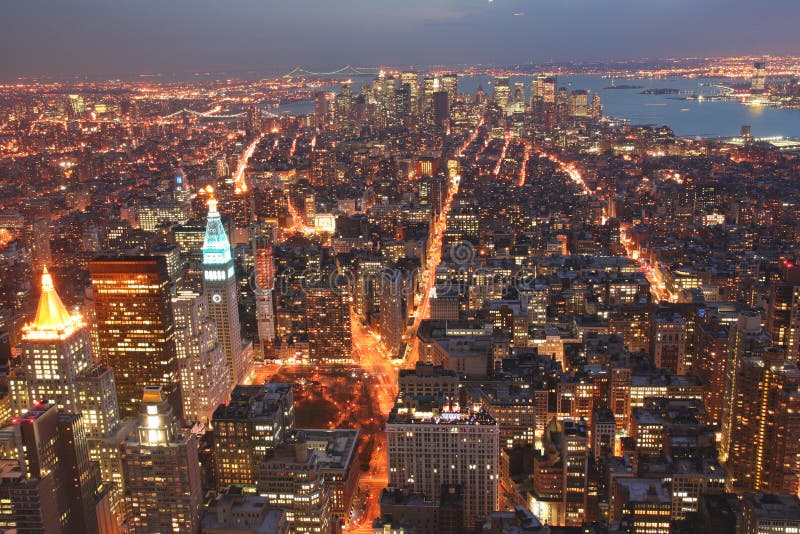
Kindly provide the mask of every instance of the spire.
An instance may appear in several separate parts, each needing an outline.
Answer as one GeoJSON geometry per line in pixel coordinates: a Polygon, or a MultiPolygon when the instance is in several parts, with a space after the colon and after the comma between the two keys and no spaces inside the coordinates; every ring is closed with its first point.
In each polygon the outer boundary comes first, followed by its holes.
{"type": "Polygon", "coordinates": [[[23,333],[29,337],[42,338],[69,332],[82,324],[81,315],[71,315],[66,308],[55,290],[52,277],[45,266],[42,273],[41,286],[41,294],[35,318],[32,323],[26,325],[23,333]]]}
{"type": "Polygon", "coordinates": [[[203,254],[203,265],[222,265],[226,264],[232,260],[231,247],[217,208],[218,202],[212,192],[207,202],[209,210],[208,210],[206,231],[202,250],[203,254]]]}

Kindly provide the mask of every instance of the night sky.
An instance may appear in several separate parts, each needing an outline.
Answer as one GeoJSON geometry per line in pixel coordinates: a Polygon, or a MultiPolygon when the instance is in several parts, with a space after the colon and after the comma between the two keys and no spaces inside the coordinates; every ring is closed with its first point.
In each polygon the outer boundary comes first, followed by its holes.
{"type": "Polygon", "coordinates": [[[421,65],[479,63],[510,64],[570,60],[596,60],[748,54],[800,54],[800,0],[268,0],[1,0],[0,13],[1,79],[11,80],[20,75],[115,77],[157,72],[188,73],[195,71],[281,73],[296,65],[325,70],[343,65],[421,65]]]}

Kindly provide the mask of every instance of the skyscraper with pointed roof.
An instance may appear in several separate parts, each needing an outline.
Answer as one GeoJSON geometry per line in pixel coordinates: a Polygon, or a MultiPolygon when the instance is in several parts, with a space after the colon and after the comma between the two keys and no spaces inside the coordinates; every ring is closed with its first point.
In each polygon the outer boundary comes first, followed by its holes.
{"type": "Polygon", "coordinates": [[[249,366],[245,360],[238,309],[237,286],[235,272],[230,243],[217,208],[217,200],[212,195],[208,202],[208,211],[206,231],[202,250],[203,256],[203,285],[208,305],[208,314],[216,322],[218,340],[224,352],[231,379],[231,388],[242,382],[249,372],[249,366]]]}
{"type": "Polygon", "coordinates": [[[89,367],[92,361],[88,336],[84,321],[79,314],[68,311],[55,290],[52,278],[45,267],[42,275],[41,286],[41,294],[34,320],[23,328],[22,343],[23,363],[19,373],[24,378],[16,381],[13,390],[15,409],[28,410],[32,402],[46,401],[54,403],[60,409],[73,413],[78,413],[78,396],[76,380],[79,374],[89,367]]]}
{"type": "Polygon", "coordinates": [[[92,355],[87,326],[80,314],[68,312],[55,289],[52,277],[44,267],[41,282],[41,293],[36,314],[32,322],[24,326],[22,340],[23,363],[20,369],[15,370],[12,387],[13,407],[18,413],[28,410],[32,404],[44,402],[53,404],[60,410],[71,413],[83,413],[88,437],[103,437],[118,425],[118,411],[113,372],[106,366],[94,364],[92,355]]]}

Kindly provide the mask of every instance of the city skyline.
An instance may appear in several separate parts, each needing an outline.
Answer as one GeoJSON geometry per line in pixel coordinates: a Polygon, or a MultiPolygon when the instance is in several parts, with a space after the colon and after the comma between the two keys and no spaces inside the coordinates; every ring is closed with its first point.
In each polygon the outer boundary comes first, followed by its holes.
{"type": "Polygon", "coordinates": [[[709,0],[700,3],[678,0],[643,3],[629,0],[536,2],[527,0],[406,1],[402,6],[364,0],[329,2],[307,0],[297,3],[259,2],[252,0],[217,3],[211,0],[164,2],[111,3],[100,0],[83,0],[68,3],[43,0],[5,5],[0,24],[0,45],[13,52],[0,68],[0,79],[11,81],[20,76],[88,77],[96,80],[156,73],[255,72],[259,75],[279,75],[296,66],[325,70],[346,64],[393,65],[523,64],[568,61],[605,61],[650,58],[800,53],[794,32],[800,6],[790,0],[769,0],[764,2],[709,0]]]}
{"type": "Polygon", "coordinates": [[[0,532],[105,534],[542,534],[659,534],[800,532],[800,54],[792,26],[800,10],[789,2],[654,0],[410,0],[404,3],[357,0],[111,2],[34,0],[5,8],[0,43],[13,52],[0,70],[48,73],[0,84],[0,532]]]}

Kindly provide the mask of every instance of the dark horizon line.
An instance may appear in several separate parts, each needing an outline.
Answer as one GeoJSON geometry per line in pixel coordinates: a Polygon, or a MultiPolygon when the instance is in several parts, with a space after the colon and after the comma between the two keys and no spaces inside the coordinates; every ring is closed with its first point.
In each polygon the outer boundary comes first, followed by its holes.
{"type": "MultiPolygon", "coordinates": [[[[707,62],[736,59],[788,59],[800,57],[792,53],[780,54],[764,54],[697,56],[678,57],[674,56],[625,58],[600,60],[549,60],[541,62],[515,63],[453,63],[405,64],[355,65],[351,63],[320,73],[326,75],[349,66],[358,69],[415,69],[422,73],[440,69],[472,68],[487,69],[532,69],[546,67],[584,67],[591,66],[601,68],[615,67],[620,68],[644,63],[657,64],[661,62],[687,61],[707,62]]],[[[5,85],[23,82],[39,82],[46,81],[50,83],[91,82],[97,83],[119,81],[131,82],[140,81],[156,81],[160,78],[182,76],[209,77],[203,81],[220,81],[219,76],[250,74],[257,76],[257,79],[273,79],[283,77],[296,69],[317,72],[312,69],[330,69],[331,67],[292,66],[280,68],[281,74],[271,74],[269,70],[278,70],[279,67],[218,69],[190,69],[179,71],[160,71],[107,75],[82,73],[66,74],[62,73],[46,74],[19,74],[12,77],[0,77],[0,83],[5,85]]],[[[179,80],[169,80],[164,83],[177,83],[179,80]]],[[[180,80],[185,83],[191,80],[180,80]]],[[[363,75],[376,74],[371,72],[363,75]]]]}

